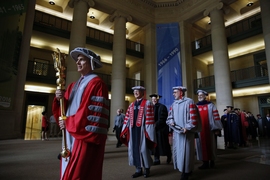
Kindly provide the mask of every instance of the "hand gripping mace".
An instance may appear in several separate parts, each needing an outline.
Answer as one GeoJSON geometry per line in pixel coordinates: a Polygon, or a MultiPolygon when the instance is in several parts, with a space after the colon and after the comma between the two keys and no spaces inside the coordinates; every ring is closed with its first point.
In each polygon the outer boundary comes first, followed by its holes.
{"type": "MultiPolygon", "coordinates": [[[[56,79],[57,89],[64,90],[65,88],[65,72],[66,68],[65,67],[65,63],[66,55],[63,55],[57,47],[57,51],[59,52],[55,52],[52,55],[54,62],[54,67],[56,71],[56,77],[58,77],[57,81],[56,79]]],[[[62,157],[68,159],[66,158],[70,156],[70,151],[67,147],[66,138],[66,131],[65,129],[61,129],[62,131],[62,143],[63,147],[61,153],[60,153],[62,157]]],[[[64,101],[63,96],[60,100],[60,113],[59,120],[63,120],[62,121],[66,120],[65,109],[64,105],[64,101]]]]}

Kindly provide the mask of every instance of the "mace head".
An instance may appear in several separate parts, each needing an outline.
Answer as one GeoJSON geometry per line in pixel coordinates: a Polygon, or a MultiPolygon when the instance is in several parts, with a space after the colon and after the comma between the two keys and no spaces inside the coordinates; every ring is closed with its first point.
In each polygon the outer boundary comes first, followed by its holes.
{"type": "Polygon", "coordinates": [[[70,156],[70,152],[67,148],[63,148],[61,152],[60,153],[63,158],[66,158],[70,156]]]}

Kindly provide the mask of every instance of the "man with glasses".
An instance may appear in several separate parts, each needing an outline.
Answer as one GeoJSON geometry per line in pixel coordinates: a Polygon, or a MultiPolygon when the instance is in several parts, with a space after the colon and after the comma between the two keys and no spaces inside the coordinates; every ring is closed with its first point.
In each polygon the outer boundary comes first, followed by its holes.
{"type": "Polygon", "coordinates": [[[198,101],[197,105],[202,123],[202,131],[198,133],[199,137],[196,140],[197,158],[203,162],[203,164],[198,168],[201,169],[208,169],[209,167],[213,168],[215,164],[216,153],[217,145],[216,141],[217,137],[215,136],[220,136],[222,128],[223,128],[218,111],[215,105],[211,102],[206,99],[208,95],[207,91],[202,90],[198,90],[197,93],[198,97],[198,101]]]}
{"type": "Polygon", "coordinates": [[[152,103],[144,98],[144,94],[145,88],[141,86],[136,86],[132,88],[134,96],[136,100],[130,104],[126,112],[125,118],[122,130],[120,137],[122,142],[128,147],[128,151],[129,165],[131,166],[135,166],[136,172],[132,176],[132,178],[136,178],[140,176],[144,175],[145,178],[149,177],[150,172],[150,168],[153,162],[151,155],[151,151],[156,147],[155,131],[154,108],[152,103]],[[141,171],[144,166],[144,173],[141,171]]]}
{"type": "Polygon", "coordinates": [[[194,141],[195,133],[201,130],[201,123],[199,113],[197,108],[193,100],[189,98],[185,97],[186,87],[180,86],[176,86],[178,87],[173,87],[173,95],[175,99],[174,103],[171,105],[168,117],[166,122],[173,131],[173,140],[172,144],[173,144],[172,148],[174,164],[174,168],[179,170],[182,174],[181,176],[181,180],[187,180],[192,172],[194,168],[195,149],[195,145],[194,141]]]}

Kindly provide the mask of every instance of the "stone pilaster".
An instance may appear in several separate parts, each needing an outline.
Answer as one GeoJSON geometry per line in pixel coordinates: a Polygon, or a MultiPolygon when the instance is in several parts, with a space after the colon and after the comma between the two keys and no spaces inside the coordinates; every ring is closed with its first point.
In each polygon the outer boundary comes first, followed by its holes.
{"type": "Polygon", "coordinates": [[[150,94],[154,93],[158,93],[157,90],[157,74],[156,47],[156,35],[155,24],[150,23],[144,27],[143,30],[145,35],[144,36],[145,40],[144,41],[144,52],[148,52],[144,54],[143,67],[143,72],[142,76],[145,77],[142,79],[146,80],[144,82],[146,90],[146,97],[148,98],[150,94]]]}
{"type": "Polygon", "coordinates": [[[226,40],[225,27],[223,13],[223,3],[220,2],[215,6],[208,9],[204,12],[204,15],[210,15],[211,23],[212,46],[213,55],[214,61],[214,71],[215,79],[216,97],[217,107],[219,111],[219,112],[223,112],[223,109],[228,105],[233,105],[232,87],[231,82],[230,73],[230,69],[228,51],[227,38],[226,40]]]}
{"type": "MultiPolygon", "coordinates": [[[[265,45],[265,50],[267,62],[268,72],[270,69],[270,26],[269,21],[270,13],[269,9],[270,5],[270,1],[268,0],[260,0],[261,11],[262,23],[263,29],[263,33],[265,45]]],[[[270,73],[268,73],[269,81],[270,84],[270,73]]]]}
{"type": "MultiPolygon", "coordinates": [[[[73,11],[73,17],[71,29],[70,41],[69,48],[69,52],[75,48],[78,47],[85,47],[86,41],[86,33],[87,19],[87,15],[89,8],[94,6],[95,4],[93,0],[70,0],[68,4],[70,8],[74,8],[73,11]]],[[[67,85],[77,80],[80,76],[81,75],[77,72],[77,68],[73,59],[69,56],[68,57],[66,61],[67,71],[66,83],[67,85]]]]}
{"type": "Polygon", "coordinates": [[[180,46],[181,50],[180,55],[181,59],[182,71],[182,85],[186,87],[187,89],[187,91],[186,96],[192,98],[193,98],[194,94],[192,90],[194,89],[193,84],[193,78],[191,77],[197,77],[193,75],[194,73],[194,69],[191,53],[192,55],[190,43],[191,42],[189,34],[191,32],[189,32],[191,28],[191,24],[188,23],[184,21],[182,21],[179,23],[180,35],[180,46]]]}
{"type": "Polygon", "coordinates": [[[111,22],[114,22],[114,27],[113,46],[112,67],[112,77],[111,82],[112,86],[111,91],[110,122],[110,125],[109,134],[112,134],[112,130],[114,125],[114,118],[116,114],[117,109],[121,108],[125,109],[125,105],[126,83],[126,22],[132,20],[132,17],[119,11],[115,11],[109,18],[111,22]]]}

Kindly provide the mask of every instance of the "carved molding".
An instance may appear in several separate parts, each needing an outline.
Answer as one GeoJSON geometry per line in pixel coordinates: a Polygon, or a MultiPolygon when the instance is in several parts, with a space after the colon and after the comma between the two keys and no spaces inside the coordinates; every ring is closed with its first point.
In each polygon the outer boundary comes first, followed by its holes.
{"type": "Polygon", "coordinates": [[[161,16],[164,17],[162,16],[169,18],[183,15],[183,14],[187,13],[193,9],[191,8],[195,6],[200,3],[201,3],[206,0],[185,0],[181,5],[176,8],[171,8],[170,11],[169,16],[167,11],[163,11],[162,9],[157,10],[156,13],[157,16],[161,16]]]}
{"type": "Polygon", "coordinates": [[[152,15],[154,14],[153,7],[150,7],[148,3],[145,3],[141,1],[137,0],[122,0],[120,1],[124,1],[122,2],[126,4],[126,6],[130,7],[132,9],[135,7],[137,7],[135,8],[143,11],[147,13],[152,15]]]}
{"type": "Polygon", "coordinates": [[[180,6],[178,5],[184,2],[184,1],[188,1],[186,0],[177,0],[174,2],[155,2],[151,0],[140,0],[143,2],[151,6],[156,8],[169,7],[173,7],[180,6]]]}
{"type": "Polygon", "coordinates": [[[132,17],[129,15],[118,10],[117,10],[111,15],[110,15],[109,19],[112,23],[116,17],[121,17],[125,18],[127,22],[131,22],[132,21],[132,17]]]}
{"type": "Polygon", "coordinates": [[[88,6],[88,10],[90,7],[94,7],[95,3],[93,0],[71,0],[68,2],[68,6],[72,8],[74,8],[75,4],[76,3],[80,1],[86,2],[88,6]]]}
{"type": "Polygon", "coordinates": [[[225,5],[221,2],[220,2],[214,6],[210,7],[204,11],[204,16],[209,16],[210,12],[214,10],[221,10],[224,6],[225,5]]]}

